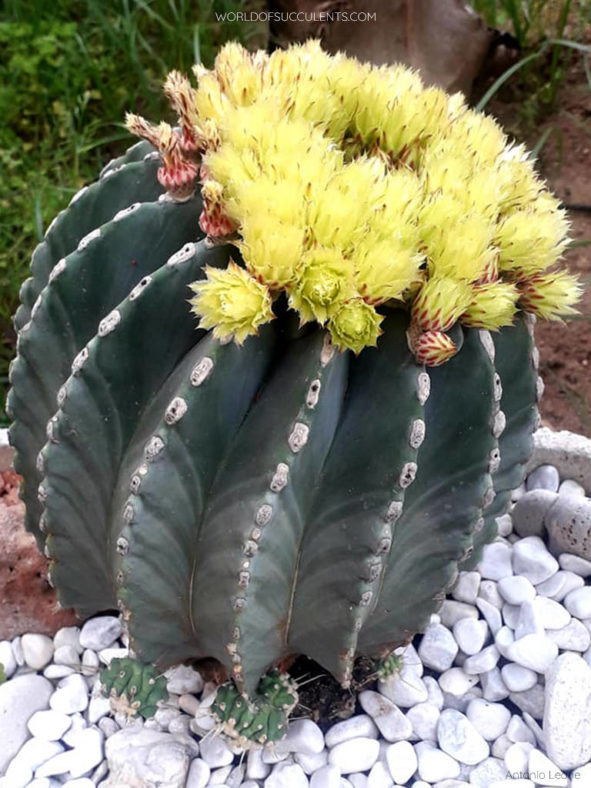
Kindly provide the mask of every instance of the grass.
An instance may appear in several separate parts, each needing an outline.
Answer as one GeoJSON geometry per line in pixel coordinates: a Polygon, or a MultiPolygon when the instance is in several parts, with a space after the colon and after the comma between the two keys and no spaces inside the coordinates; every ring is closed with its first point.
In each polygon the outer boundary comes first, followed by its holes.
{"type": "Polygon", "coordinates": [[[4,119],[0,129],[0,386],[5,389],[8,363],[15,350],[10,317],[16,309],[20,284],[27,276],[30,254],[52,218],[84,183],[94,179],[105,162],[128,146],[129,137],[120,124],[126,110],[133,109],[154,118],[171,117],[161,90],[162,79],[171,68],[186,70],[197,60],[210,66],[218,46],[232,37],[247,43],[261,31],[245,23],[216,23],[214,13],[241,9],[242,0],[50,0],[4,0],[0,14],[0,116],[4,119]]]}

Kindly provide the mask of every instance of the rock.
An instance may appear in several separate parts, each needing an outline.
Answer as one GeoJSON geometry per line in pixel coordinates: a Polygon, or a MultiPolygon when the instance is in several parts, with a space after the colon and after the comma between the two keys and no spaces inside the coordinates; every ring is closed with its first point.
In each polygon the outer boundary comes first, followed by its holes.
{"type": "Polygon", "coordinates": [[[577,619],[571,619],[568,625],[561,629],[548,632],[548,637],[561,649],[580,652],[586,651],[591,645],[591,634],[583,624],[577,619]]]}
{"type": "Polygon", "coordinates": [[[82,627],[80,634],[80,644],[83,649],[91,649],[98,652],[111,646],[115,640],[117,640],[121,634],[121,623],[118,617],[110,616],[97,616],[86,621],[82,627]]]}
{"type": "Polygon", "coordinates": [[[460,766],[458,762],[449,755],[428,742],[421,742],[414,746],[418,761],[418,772],[421,779],[429,783],[433,783],[439,780],[448,779],[454,779],[460,775],[460,766]]]}
{"type": "Polygon", "coordinates": [[[513,523],[511,515],[508,513],[496,518],[497,529],[498,531],[498,535],[502,537],[508,537],[513,531],[513,523]]]}
{"type": "Polygon", "coordinates": [[[582,766],[591,760],[591,669],[581,657],[570,653],[559,656],[546,675],[545,706],[543,726],[547,755],[562,769],[570,769],[582,766]]]}
{"type": "Polygon", "coordinates": [[[535,788],[534,782],[528,779],[516,779],[511,778],[507,779],[501,780],[491,783],[490,788],[535,788]]]}
{"type": "Polygon", "coordinates": [[[50,699],[50,705],[53,710],[67,714],[71,714],[75,712],[84,711],[87,707],[89,702],[88,691],[88,687],[83,677],[77,673],[64,678],[58,683],[58,687],[50,699]]]}
{"type": "Polygon", "coordinates": [[[474,785],[477,788],[488,788],[495,781],[506,778],[507,771],[502,760],[498,758],[492,757],[484,760],[473,769],[470,774],[470,785],[474,785]]]}
{"type": "Polygon", "coordinates": [[[481,560],[479,564],[479,570],[482,578],[497,581],[503,578],[512,576],[513,572],[511,558],[511,548],[502,542],[497,541],[484,546],[481,560]]]}
{"type": "Polygon", "coordinates": [[[129,656],[129,652],[128,648],[122,647],[113,647],[109,648],[101,649],[98,653],[99,660],[105,665],[109,665],[113,659],[118,658],[125,658],[129,656]]]}
{"type": "Polygon", "coordinates": [[[558,496],[556,501],[547,513],[545,523],[549,538],[550,549],[554,554],[569,553],[591,561],[591,499],[583,497],[558,496]]]}
{"type": "MultiPolygon", "coordinates": [[[[97,694],[93,694],[90,699],[88,707],[88,719],[89,723],[94,724],[102,717],[110,713],[110,701],[108,697],[104,697],[100,692],[97,694]]],[[[157,721],[153,720],[157,725],[157,721]]]]}
{"type": "Polygon", "coordinates": [[[477,571],[461,571],[459,575],[458,579],[452,589],[451,594],[455,600],[473,605],[476,600],[481,579],[481,574],[477,571]]]}
{"type": "Polygon", "coordinates": [[[79,627],[73,626],[71,627],[64,627],[59,629],[55,634],[53,639],[54,645],[54,649],[57,649],[63,646],[70,646],[75,649],[78,653],[82,653],[83,650],[80,644],[80,631],[79,627]]]}
{"type": "Polygon", "coordinates": [[[192,693],[198,693],[202,692],[204,683],[201,674],[189,666],[179,665],[164,673],[167,679],[167,688],[168,692],[180,695],[192,693]]]}
{"type": "Polygon", "coordinates": [[[509,647],[515,640],[513,631],[507,626],[503,626],[497,633],[495,636],[495,644],[501,655],[508,659],[507,652],[509,647]]]}
{"type": "Polygon", "coordinates": [[[537,611],[543,628],[546,630],[558,630],[567,626],[571,619],[569,612],[560,604],[553,599],[542,597],[537,597],[533,603],[534,607],[537,611]]]}
{"type": "Polygon", "coordinates": [[[327,764],[312,774],[310,781],[310,788],[340,788],[341,774],[340,769],[336,766],[327,764]]]}
{"type": "Polygon", "coordinates": [[[535,686],[528,690],[522,692],[510,693],[509,698],[514,703],[524,712],[530,714],[535,718],[540,720],[543,718],[545,701],[543,688],[540,684],[536,684],[535,686]]]}
{"type": "Polygon", "coordinates": [[[437,729],[439,746],[445,752],[461,763],[469,765],[477,764],[489,755],[489,745],[464,714],[452,709],[444,709],[440,716],[437,729]]]}
{"type": "Polygon", "coordinates": [[[533,733],[521,717],[516,714],[512,716],[507,728],[507,736],[513,743],[526,742],[535,747],[536,739],[533,733]]]}
{"type": "Polygon", "coordinates": [[[534,433],[534,450],[527,467],[528,471],[546,463],[556,466],[561,477],[576,480],[591,494],[591,439],[568,431],[555,431],[548,428],[541,428],[534,433]]]}
{"type": "Polygon", "coordinates": [[[103,742],[104,736],[102,732],[95,728],[88,728],[78,733],[76,746],[72,749],[61,753],[48,760],[36,770],[36,777],[46,777],[68,773],[73,778],[80,777],[91,770],[103,760],[103,742]]]}
{"type": "Polygon", "coordinates": [[[512,576],[501,579],[498,583],[498,590],[502,597],[511,605],[520,605],[524,603],[533,601],[536,595],[536,590],[530,581],[521,576],[512,576]]]}
{"type": "MultiPolygon", "coordinates": [[[[412,725],[398,707],[390,700],[379,692],[367,690],[360,693],[358,699],[362,708],[374,721],[383,737],[389,742],[396,742],[408,739],[412,733],[412,725]]],[[[330,730],[325,737],[329,734],[330,730]]]]}
{"type": "Polygon", "coordinates": [[[106,756],[109,766],[109,779],[102,783],[102,788],[122,788],[122,786],[142,786],[142,788],[184,788],[189,764],[189,753],[186,745],[178,741],[170,734],[131,727],[127,727],[107,739],[105,746],[106,756]]]}
{"type": "Polygon", "coordinates": [[[495,668],[499,660],[500,655],[496,645],[493,644],[485,648],[477,654],[469,657],[465,660],[463,667],[464,671],[471,675],[487,672],[495,668]]]}
{"type": "MultiPolygon", "coordinates": [[[[365,693],[361,693],[359,698],[362,708],[369,713],[356,715],[334,725],[327,730],[324,739],[327,747],[331,748],[344,741],[358,737],[378,738],[378,729],[365,705],[369,705],[375,711],[379,712],[378,702],[373,701],[373,695],[380,695],[372,692],[371,695],[365,693]],[[364,697],[364,703],[361,699],[362,694],[364,697]]],[[[318,738],[317,752],[322,749],[319,743],[320,739],[318,738]]]]}
{"type": "Polygon", "coordinates": [[[347,774],[353,772],[368,771],[374,764],[378,758],[380,747],[379,743],[376,739],[364,737],[352,739],[339,743],[330,750],[329,757],[329,763],[338,766],[343,774],[347,774]]]}
{"type": "Polygon", "coordinates": [[[225,739],[219,736],[211,736],[201,740],[200,747],[200,754],[202,758],[208,765],[212,769],[227,766],[233,762],[234,756],[225,739]]]}
{"type": "Polygon", "coordinates": [[[440,709],[435,705],[429,702],[426,702],[418,704],[407,711],[406,717],[412,726],[413,732],[420,740],[430,741],[435,742],[437,738],[437,725],[440,713],[440,709]]]}
{"type": "Polygon", "coordinates": [[[491,670],[480,675],[480,682],[482,687],[484,699],[493,702],[503,700],[509,696],[509,691],[505,685],[502,678],[501,672],[497,666],[491,670]]]}
{"type": "Polygon", "coordinates": [[[564,598],[572,591],[584,586],[584,582],[583,578],[569,571],[561,570],[549,580],[537,587],[538,594],[549,597],[559,602],[563,602],[564,598]],[[554,578],[557,578],[557,583],[552,587],[554,578]],[[542,586],[546,587],[542,591],[542,586]]]}
{"type": "Polygon", "coordinates": [[[367,783],[367,788],[392,788],[393,784],[387,764],[383,760],[378,760],[369,772],[367,783]]]}
{"type": "Polygon", "coordinates": [[[587,765],[576,769],[571,773],[572,781],[573,786],[580,786],[580,788],[588,788],[591,784],[591,763],[587,765]]]}
{"type": "Polygon", "coordinates": [[[63,744],[34,739],[29,739],[10,763],[5,774],[7,788],[24,788],[32,783],[35,770],[40,766],[64,750],[63,744]]]}
{"type": "Polygon", "coordinates": [[[0,749],[0,775],[17,753],[28,737],[29,733],[27,726],[28,720],[34,713],[47,707],[53,688],[52,684],[44,677],[32,674],[15,677],[0,686],[0,741],[2,745],[0,749]]]}
{"type": "Polygon", "coordinates": [[[456,641],[460,648],[465,654],[470,655],[476,654],[483,648],[488,632],[488,627],[485,621],[471,618],[465,618],[458,621],[453,628],[453,634],[456,641]]]}
{"type": "Polygon", "coordinates": [[[49,664],[43,671],[43,675],[50,680],[54,680],[61,679],[67,676],[74,675],[75,669],[65,665],[61,665],[49,664]]]}
{"type": "Polygon", "coordinates": [[[15,501],[13,505],[8,505],[6,499],[10,496],[3,496],[0,500],[0,542],[2,546],[0,553],[0,587],[2,591],[2,604],[0,608],[0,639],[10,640],[23,632],[32,632],[51,636],[61,627],[74,623],[77,619],[72,611],[63,611],[58,608],[56,594],[47,581],[47,560],[38,549],[34,537],[23,529],[24,505],[19,501],[15,501]]]}
{"type": "MultiPolygon", "coordinates": [[[[247,763],[246,774],[249,779],[254,779],[261,780],[267,777],[271,770],[270,766],[262,760],[262,750],[249,750],[247,757],[247,763]]],[[[304,764],[309,758],[314,759],[319,757],[315,755],[311,756],[306,755],[304,756],[296,754],[296,760],[308,775],[315,769],[308,770],[304,764]],[[304,763],[301,762],[300,758],[304,758],[304,763]]],[[[318,764],[313,765],[318,768],[326,763],[326,755],[318,764]]]]}
{"type": "Polygon", "coordinates": [[[424,680],[424,684],[427,689],[428,695],[427,701],[441,709],[443,706],[443,694],[436,679],[431,676],[425,676],[424,680]]]}
{"type": "Polygon", "coordinates": [[[585,586],[585,587],[574,590],[569,593],[564,600],[564,604],[569,613],[581,620],[591,618],[591,586],[585,586]]]}
{"type": "Polygon", "coordinates": [[[546,514],[557,499],[557,494],[546,490],[534,490],[523,495],[516,503],[511,514],[514,530],[520,537],[524,538],[530,536],[543,536],[545,528],[544,521],[546,514]]]}
{"type": "Polygon", "coordinates": [[[521,611],[521,606],[513,605],[508,603],[504,603],[502,610],[502,615],[504,623],[514,630],[516,629],[521,611]]]}
{"type": "Polygon", "coordinates": [[[26,634],[21,637],[21,644],[26,664],[34,670],[42,670],[51,660],[54,653],[54,648],[52,639],[47,636],[38,634],[26,634]]]}
{"type": "Polygon", "coordinates": [[[560,481],[558,470],[555,466],[548,464],[539,466],[527,476],[526,487],[527,491],[538,490],[547,490],[551,492],[557,492],[559,487],[560,481]]]}
{"type": "Polygon", "coordinates": [[[513,567],[515,575],[522,575],[535,585],[546,580],[558,571],[559,567],[558,562],[548,551],[543,541],[538,536],[531,536],[520,540],[513,546],[513,567]]]}
{"type": "Polygon", "coordinates": [[[418,651],[420,657],[424,665],[430,668],[441,672],[446,670],[451,666],[458,651],[458,646],[455,641],[451,632],[444,626],[440,624],[431,624],[426,629],[420,644],[418,651]]]}
{"type": "Polygon", "coordinates": [[[585,496],[585,490],[583,486],[576,481],[571,479],[566,479],[560,483],[559,490],[558,489],[559,494],[574,496],[585,496]]]}
{"type": "Polygon", "coordinates": [[[443,692],[459,697],[463,695],[472,687],[478,683],[478,676],[468,675],[462,667],[453,667],[441,674],[439,678],[439,684],[443,692]]]}
{"type": "Polygon", "coordinates": [[[308,788],[308,781],[306,775],[298,764],[292,763],[279,763],[274,767],[273,771],[266,779],[264,783],[264,788],[308,788]]]}
{"type": "Polygon", "coordinates": [[[449,628],[453,627],[457,621],[467,617],[478,619],[478,611],[475,606],[453,600],[445,599],[439,611],[440,620],[443,625],[449,628]]]}
{"type": "Polygon", "coordinates": [[[504,760],[507,771],[507,777],[512,776],[518,778],[528,774],[529,757],[530,752],[534,749],[534,745],[527,742],[519,742],[512,745],[507,751],[504,760]]]}
{"type": "Polygon", "coordinates": [[[510,660],[539,673],[544,673],[554,661],[558,655],[558,647],[546,635],[530,634],[517,640],[509,646],[506,651],[507,657],[510,660]]]}
{"type": "Polygon", "coordinates": [[[468,705],[466,712],[466,717],[482,737],[488,741],[493,741],[505,733],[511,717],[510,711],[502,704],[489,702],[483,699],[473,699],[468,705]]]}
{"type": "Polygon", "coordinates": [[[503,681],[507,688],[512,692],[521,692],[532,688],[537,683],[538,677],[537,673],[531,669],[515,663],[508,663],[501,668],[501,673],[503,681]]]}
{"type": "Polygon", "coordinates": [[[411,744],[405,741],[401,741],[387,747],[385,754],[390,774],[395,783],[402,785],[406,783],[416,772],[418,765],[418,760],[414,749],[411,744]]]}
{"type": "Polygon", "coordinates": [[[324,748],[324,737],[320,728],[311,720],[305,719],[290,721],[288,728],[287,735],[281,742],[276,745],[276,749],[280,748],[285,751],[302,753],[311,755],[320,753],[324,748]]]}
{"type": "Polygon", "coordinates": [[[417,675],[413,669],[404,668],[398,673],[396,673],[378,682],[378,691],[398,706],[405,708],[412,707],[418,703],[425,702],[428,697],[428,691],[422,679],[417,675]]]}
{"type": "Polygon", "coordinates": [[[491,753],[493,757],[499,759],[503,759],[507,751],[513,742],[510,740],[506,734],[504,734],[500,737],[492,744],[491,753]]]}
{"type": "Polygon", "coordinates": [[[561,569],[572,572],[584,578],[591,577],[591,561],[584,559],[579,556],[566,553],[562,553],[558,558],[561,569]]]}
{"type": "Polygon", "coordinates": [[[27,726],[32,736],[47,741],[56,741],[60,739],[71,726],[71,718],[67,715],[50,709],[35,712],[28,721],[27,726]]]}
{"type": "Polygon", "coordinates": [[[555,786],[558,788],[566,788],[568,785],[568,780],[565,774],[543,753],[537,749],[532,749],[529,754],[528,768],[530,777],[534,778],[536,782],[546,786],[555,786]]]}
{"type": "Polygon", "coordinates": [[[479,590],[478,598],[484,600],[494,607],[500,610],[502,606],[503,601],[499,593],[496,581],[490,580],[482,580],[479,590]]]}
{"type": "MultiPolygon", "coordinates": [[[[303,769],[305,773],[309,775],[316,771],[323,766],[327,764],[328,760],[328,750],[324,749],[321,753],[310,755],[299,753],[294,753],[294,759],[303,769]]],[[[263,765],[266,765],[263,760],[263,765]]]]}
{"type": "Polygon", "coordinates": [[[80,664],[80,657],[78,651],[73,646],[65,645],[66,646],[61,646],[56,649],[53,656],[53,660],[55,664],[69,666],[76,669],[80,664]]]}
{"type": "Polygon", "coordinates": [[[526,602],[521,605],[518,619],[515,626],[515,639],[518,640],[528,635],[536,634],[544,636],[544,629],[541,617],[540,611],[533,602],[526,602]]]}
{"type": "Polygon", "coordinates": [[[494,637],[502,625],[501,613],[498,608],[485,599],[479,597],[476,602],[477,607],[481,612],[486,620],[489,628],[494,637]]]}
{"type": "Polygon", "coordinates": [[[8,679],[13,675],[17,668],[17,664],[11,644],[8,640],[0,642],[0,663],[3,666],[5,678],[8,679]]]}

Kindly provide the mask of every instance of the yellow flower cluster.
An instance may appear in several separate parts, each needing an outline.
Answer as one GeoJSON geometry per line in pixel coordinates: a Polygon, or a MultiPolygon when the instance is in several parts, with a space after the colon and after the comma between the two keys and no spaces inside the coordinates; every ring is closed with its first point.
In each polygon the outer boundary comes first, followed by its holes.
{"type": "Polygon", "coordinates": [[[577,280],[566,273],[547,272],[566,248],[568,224],[563,211],[538,177],[522,146],[511,146],[494,120],[467,107],[460,93],[450,97],[438,88],[424,86],[417,73],[401,66],[375,67],[341,55],[328,56],[315,41],[272,53],[249,53],[235,43],[222,48],[211,71],[196,67],[197,89],[174,71],[165,88],[178,112],[187,158],[199,147],[205,208],[200,223],[210,236],[223,236],[239,248],[244,268],[233,263],[226,271],[210,270],[205,280],[194,284],[193,307],[204,327],[215,327],[216,335],[241,341],[273,317],[272,302],[283,292],[302,322],[315,321],[327,327],[336,346],[356,352],[377,343],[385,307],[406,306],[412,315],[411,343],[419,360],[438,364],[453,355],[453,343],[445,334],[455,322],[494,330],[511,323],[518,307],[553,320],[570,313],[581,292],[577,280]]]}

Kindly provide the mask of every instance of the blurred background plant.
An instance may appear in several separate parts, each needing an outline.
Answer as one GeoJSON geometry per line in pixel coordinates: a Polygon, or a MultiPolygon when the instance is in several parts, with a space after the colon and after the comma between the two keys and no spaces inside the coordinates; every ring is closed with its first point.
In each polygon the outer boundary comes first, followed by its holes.
{"type": "MultiPolygon", "coordinates": [[[[4,402],[8,363],[15,350],[11,319],[17,305],[19,285],[26,278],[32,249],[41,240],[45,227],[82,185],[94,179],[102,166],[126,147],[129,139],[121,126],[125,111],[131,109],[152,118],[171,117],[161,90],[162,79],[172,67],[187,71],[196,60],[211,66],[217,48],[228,39],[238,39],[250,48],[266,47],[266,26],[242,21],[219,21],[219,14],[265,7],[265,0],[32,0],[4,0],[0,7],[0,200],[0,405],[4,402]]],[[[487,111],[494,113],[515,137],[547,156],[546,166],[556,168],[562,161],[562,147],[576,152],[579,181],[583,180],[590,122],[586,109],[591,92],[590,46],[591,42],[591,0],[472,0],[472,5],[492,27],[508,35],[509,46],[516,49],[512,59],[503,61],[504,74],[493,74],[476,85],[475,102],[487,96],[487,111]]],[[[573,169],[564,171],[562,196],[567,198],[573,169]]],[[[575,235],[581,244],[591,235],[585,223],[575,235]]],[[[0,410],[0,424],[7,421],[0,410]]]]}

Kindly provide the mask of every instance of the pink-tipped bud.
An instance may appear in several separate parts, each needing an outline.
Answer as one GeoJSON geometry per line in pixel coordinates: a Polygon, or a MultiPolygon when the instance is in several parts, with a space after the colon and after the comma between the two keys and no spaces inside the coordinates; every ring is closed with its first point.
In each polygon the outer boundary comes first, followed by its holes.
{"type": "Polygon", "coordinates": [[[172,71],[168,75],[164,85],[164,92],[170,100],[178,115],[181,128],[181,149],[187,153],[192,153],[202,148],[196,129],[198,118],[195,106],[196,92],[187,78],[178,71],[172,71]]]}
{"type": "Polygon", "coordinates": [[[412,342],[412,349],[418,364],[424,364],[427,366],[438,366],[444,364],[457,353],[458,348],[449,335],[439,331],[428,331],[418,335],[412,342]]]}
{"type": "MultiPolygon", "coordinates": [[[[221,238],[229,235],[235,232],[236,228],[235,222],[229,217],[225,211],[223,189],[220,183],[214,180],[208,179],[203,183],[202,190],[202,194],[204,206],[199,221],[201,229],[211,238],[221,238]]],[[[201,170],[205,170],[202,165],[201,170]]]]}
{"type": "Polygon", "coordinates": [[[181,140],[178,134],[167,123],[161,123],[158,128],[159,136],[159,149],[162,154],[163,162],[157,173],[159,182],[174,199],[183,199],[190,196],[195,190],[198,173],[198,166],[183,154],[181,140]]]}

